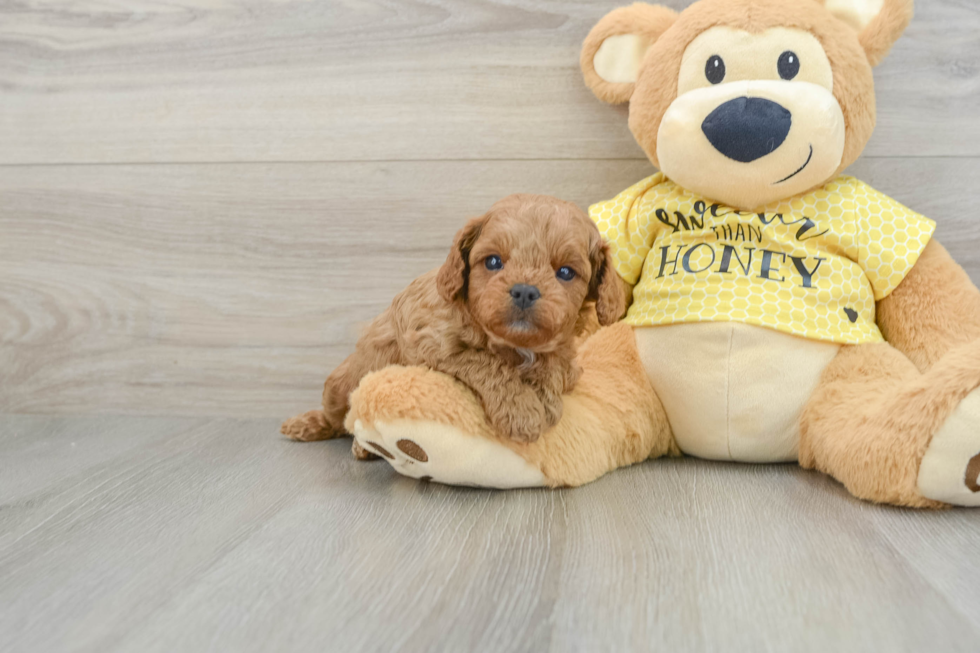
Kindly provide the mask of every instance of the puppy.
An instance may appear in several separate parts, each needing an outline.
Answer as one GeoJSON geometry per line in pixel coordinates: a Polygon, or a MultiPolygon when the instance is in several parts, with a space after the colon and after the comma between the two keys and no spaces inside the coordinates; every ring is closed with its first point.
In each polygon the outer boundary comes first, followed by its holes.
{"type": "MultiPolygon", "coordinates": [[[[592,221],[576,205],[546,196],[514,194],[496,203],[485,215],[471,220],[458,232],[445,264],[413,281],[366,330],[353,353],[326,380],[321,408],[286,421],[280,431],[294,440],[323,440],[341,435],[350,395],[365,375],[390,365],[421,365],[450,374],[471,388],[480,399],[490,423],[500,434],[521,442],[531,442],[560,419],[563,394],[575,384],[580,371],[574,362],[577,338],[587,334],[590,324],[612,325],[625,313],[625,299],[620,280],[611,263],[609,250],[592,221]]],[[[355,444],[354,453],[359,458],[375,457],[355,444]]]]}

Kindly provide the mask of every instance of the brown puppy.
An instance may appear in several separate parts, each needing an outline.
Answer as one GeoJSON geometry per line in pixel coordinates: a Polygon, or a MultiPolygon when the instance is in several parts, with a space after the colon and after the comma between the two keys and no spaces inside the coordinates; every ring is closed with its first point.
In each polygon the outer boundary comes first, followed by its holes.
{"type": "MultiPolygon", "coordinates": [[[[580,372],[574,362],[576,339],[597,319],[602,326],[616,322],[626,310],[621,284],[610,263],[609,250],[592,221],[575,205],[546,196],[512,195],[496,203],[486,215],[473,219],[458,233],[445,265],[414,280],[367,329],[352,354],[326,379],[322,408],[285,421],[280,432],[296,440],[318,440],[341,436],[350,394],[365,375],[390,365],[422,365],[452,375],[473,389],[482,402],[491,425],[502,434],[519,441],[533,441],[562,415],[562,394],[573,386],[580,372]]],[[[360,458],[370,457],[355,445],[354,452],[360,458]]]]}

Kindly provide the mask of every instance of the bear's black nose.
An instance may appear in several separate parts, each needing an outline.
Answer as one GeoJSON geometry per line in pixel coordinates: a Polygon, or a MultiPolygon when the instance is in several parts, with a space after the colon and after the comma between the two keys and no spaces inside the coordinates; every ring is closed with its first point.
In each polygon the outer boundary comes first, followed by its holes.
{"type": "Polygon", "coordinates": [[[738,162],[749,163],[761,158],[778,149],[785,140],[792,126],[792,115],[789,111],[777,103],[761,98],[740,97],[726,102],[713,111],[703,122],[702,130],[712,145],[725,156],[738,162]]]}

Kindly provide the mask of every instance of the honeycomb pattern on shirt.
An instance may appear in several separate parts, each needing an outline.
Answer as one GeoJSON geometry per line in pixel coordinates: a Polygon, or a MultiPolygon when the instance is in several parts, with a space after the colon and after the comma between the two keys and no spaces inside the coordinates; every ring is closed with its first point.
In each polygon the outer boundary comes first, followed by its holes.
{"type": "Polygon", "coordinates": [[[770,328],[808,338],[848,344],[883,341],[875,321],[875,302],[884,298],[901,283],[933,235],[936,224],[852,177],[840,177],[814,192],[771,205],[757,212],[737,211],[689,193],[659,173],[632,186],[614,199],[591,206],[590,215],[611,245],[615,267],[622,278],[635,287],[626,322],[638,326],[707,321],[736,321],[770,328]]]}

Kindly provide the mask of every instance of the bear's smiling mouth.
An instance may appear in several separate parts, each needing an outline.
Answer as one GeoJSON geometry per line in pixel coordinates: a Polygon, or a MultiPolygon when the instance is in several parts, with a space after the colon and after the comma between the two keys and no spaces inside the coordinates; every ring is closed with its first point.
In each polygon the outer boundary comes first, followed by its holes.
{"type": "Polygon", "coordinates": [[[811,161],[813,157],[814,151],[812,144],[811,143],[809,155],[805,163],[796,171],[785,178],[774,183],[773,185],[777,185],[785,182],[791,179],[799,174],[808,166],[811,161]]]}

